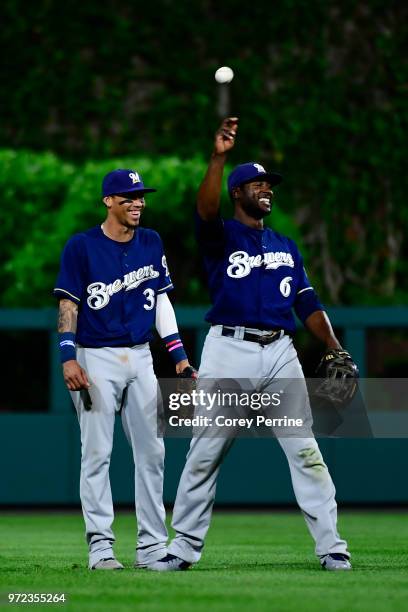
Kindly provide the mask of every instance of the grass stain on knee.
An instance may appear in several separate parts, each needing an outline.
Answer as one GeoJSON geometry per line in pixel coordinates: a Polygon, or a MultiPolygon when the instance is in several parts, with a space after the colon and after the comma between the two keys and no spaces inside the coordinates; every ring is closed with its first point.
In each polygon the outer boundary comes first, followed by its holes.
{"type": "Polygon", "coordinates": [[[298,454],[304,461],[304,467],[311,468],[317,472],[321,472],[326,470],[326,466],[324,462],[321,454],[318,448],[312,447],[308,447],[300,450],[298,454]]]}

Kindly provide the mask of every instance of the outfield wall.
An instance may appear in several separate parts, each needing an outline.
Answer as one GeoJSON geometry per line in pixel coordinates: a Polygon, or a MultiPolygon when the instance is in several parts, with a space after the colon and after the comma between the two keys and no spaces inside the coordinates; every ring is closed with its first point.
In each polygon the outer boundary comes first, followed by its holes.
{"type": "MultiPolygon", "coordinates": [[[[24,310],[0,310],[0,330],[44,330],[49,334],[48,369],[49,375],[48,412],[26,413],[0,412],[0,505],[61,504],[75,504],[79,502],[80,441],[78,423],[61,374],[55,329],[57,316],[56,309],[24,310]]],[[[335,482],[338,501],[350,503],[408,503],[408,480],[406,474],[408,463],[408,439],[320,439],[320,445],[335,482]]],[[[265,439],[241,439],[236,442],[221,471],[217,491],[217,502],[225,504],[285,504],[294,502],[286,460],[276,441],[265,439]]],[[[344,346],[350,350],[359,366],[362,377],[366,372],[366,339],[370,329],[383,328],[408,329],[408,307],[339,308],[328,309],[333,324],[342,330],[344,346]]],[[[131,453],[121,428],[120,419],[117,419],[111,469],[111,479],[114,498],[118,503],[131,504],[134,496],[131,453]]],[[[166,466],[164,498],[167,505],[173,502],[189,441],[185,439],[168,439],[166,443],[166,466]]],[[[204,322],[205,307],[180,307],[176,308],[180,327],[195,330],[195,363],[199,363],[201,349],[208,327],[204,322]]],[[[10,382],[3,380],[4,390],[10,389],[10,382]]],[[[48,367],[46,362],[39,367],[48,367]]]]}
{"type": "MultiPolygon", "coordinates": [[[[78,424],[75,414],[58,415],[40,414],[0,414],[0,452],[1,470],[0,505],[75,504],[79,502],[80,441],[78,424]]],[[[350,503],[408,503],[407,469],[408,439],[321,439],[319,443],[336,485],[338,501],[350,503]]],[[[239,439],[234,445],[222,468],[217,489],[217,502],[224,504],[282,504],[295,503],[286,460],[276,441],[265,439],[239,439]]],[[[130,449],[122,431],[120,418],[117,418],[111,468],[111,480],[114,499],[117,503],[132,504],[134,493],[132,459],[130,449]]],[[[189,440],[185,439],[168,439],[166,443],[166,464],[164,498],[167,505],[173,503],[189,440]]]]}

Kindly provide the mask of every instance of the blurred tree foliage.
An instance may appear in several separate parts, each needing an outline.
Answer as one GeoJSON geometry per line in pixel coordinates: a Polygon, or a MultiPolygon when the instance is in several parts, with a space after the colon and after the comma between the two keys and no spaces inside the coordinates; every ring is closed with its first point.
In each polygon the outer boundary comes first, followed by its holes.
{"type": "MultiPolygon", "coordinates": [[[[0,306],[36,307],[55,303],[52,293],[63,245],[72,234],[101,223],[106,216],[101,194],[101,178],[114,167],[135,168],[141,173],[146,184],[158,188],[158,193],[145,196],[147,204],[141,224],[158,230],[163,239],[170,268],[176,287],[175,296],[179,302],[202,303],[208,302],[204,276],[194,237],[194,206],[197,187],[205,171],[206,163],[201,159],[182,160],[176,157],[146,158],[121,158],[95,162],[87,162],[81,167],[75,168],[73,164],[65,164],[54,155],[0,150],[0,188],[3,194],[3,212],[0,227],[0,283],[3,288],[0,306]]],[[[283,233],[289,234],[301,242],[298,230],[288,215],[276,208],[273,218],[274,227],[283,233]]],[[[223,207],[226,215],[231,213],[227,195],[224,191],[223,207]]]]}
{"type": "Polygon", "coordinates": [[[18,273],[21,294],[9,284],[3,300],[15,304],[27,289],[24,270],[31,270],[31,303],[45,299],[45,285],[68,230],[79,230],[84,222],[96,222],[97,206],[92,205],[98,192],[101,171],[112,168],[113,158],[126,156],[161,188],[145,221],[169,236],[181,249],[170,254],[180,271],[181,297],[193,301],[201,295],[187,205],[191,208],[217,121],[218,90],[212,75],[219,65],[230,65],[237,75],[231,85],[231,113],[240,117],[240,133],[230,163],[253,159],[281,171],[286,176],[277,201],[300,231],[308,253],[308,268],[325,301],[332,303],[395,303],[407,300],[407,248],[404,239],[408,218],[406,195],[407,62],[404,42],[408,13],[406,3],[345,0],[281,0],[275,3],[202,0],[117,3],[112,0],[76,2],[3,0],[0,38],[8,59],[1,64],[0,145],[4,147],[55,151],[66,163],[47,153],[37,158],[46,164],[45,177],[37,175],[39,187],[30,182],[29,163],[25,170],[29,188],[15,177],[4,178],[3,190],[9,188],[15,215],[7,209],[5,227],[1,229],[7,243],[0,246],[10,284],[18,273]],[[37,190],[45,188],[41,220],[37,190]],[[152,215],[155,206],[161,215],[152,215]]]}

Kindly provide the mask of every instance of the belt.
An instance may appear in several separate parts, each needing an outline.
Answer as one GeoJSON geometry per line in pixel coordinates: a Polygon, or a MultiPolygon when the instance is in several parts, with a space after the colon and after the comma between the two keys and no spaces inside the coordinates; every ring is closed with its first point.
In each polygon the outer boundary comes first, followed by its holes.
{"type": "MultiPolygon", "coordinates": [[[[260,330],[259,334],[251,332],[245,330],[243,335],[239,335],[240,339],[252,342],[256,342],[263,346],[268,345],[283,337],[285,335],[292,335],[284,329],[280,329],[278,330],[272,330],[264,332],[260,330]]],[[[236,327],[222,326],[222,331],[221,335],[229,337],[236,337],[236,327]]]]}

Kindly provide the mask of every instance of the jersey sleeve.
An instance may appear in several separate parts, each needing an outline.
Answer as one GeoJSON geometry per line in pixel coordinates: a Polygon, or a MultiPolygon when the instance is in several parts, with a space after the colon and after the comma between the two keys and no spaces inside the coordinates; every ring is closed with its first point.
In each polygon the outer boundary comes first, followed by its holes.
{"type": "Polygon", "coordinates": [[[224,249],[225,243],[225,231],[224,222],[221,216],[218,215],[214,220],[208,221],[204,221],[200,216],[196,209],[195,214],[195,230],[197,241],[202,251],[207,254],[213,254],[224,249]]]}
{"type": "Polygon", "coordinates": [[[306,320],[313,312],[325,310],[324,308],[319,299],[319,298],[310,282],[305,269],[302,257],[297,250],[299,271],[297,287],[297,291],[294,304],[294,308],[297,316],[302,322],[304,324],[306,320]]]}
{"type": "Polygon", "coordinates": [[[78,304],[80,303],[84,285],[84,280],[83,276],[86,266],[83,248],[83,243],[80,235],[75,235],[67,242],[62,253],[60,265],[60,269],[54,289],[53,294],[59,298],[69,299],[78,304]]]}
{"type": "Polygon", "coordinates": [[[161,239],[159,236],[160,246],[160,261],[159,268],[160,272],[159,281],[159,287],[157,291],[158,294],[168,292],[174,289],[168,266],[166,257],[164,251],[163,244],[161,239]]]}

